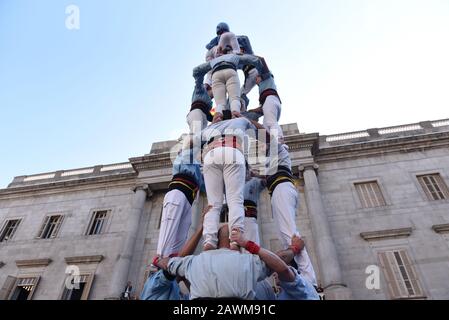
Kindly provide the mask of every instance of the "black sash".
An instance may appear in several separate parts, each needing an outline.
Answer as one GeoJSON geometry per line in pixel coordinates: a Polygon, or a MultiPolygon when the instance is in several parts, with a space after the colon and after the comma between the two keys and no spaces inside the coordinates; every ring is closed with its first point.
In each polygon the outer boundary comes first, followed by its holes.
{"type": "Polygon", "coordinates": [[[191,205],[195,199],[199,188],[197,183],[193,177],[189,175],[185,174],[178,174],[173,176],[172,181],[169,185],[169,191],[174,190],[178,190],[184,193],[184,194],[191,205]]]}
{"type": "Polygon", "coordinates": [[[213,117],[210,111],[210,107],[205,103],[201,101],[196,101],[192,103],[190,111],[192,111],[198,109],[202,111],[206,116],[208,121],[211,122],[213,118],[213,117]]]}
{"type": "Polygon", "coordinates": [[[246,217],[252,217],[257,219],[257,205],[254,201],[248,200],[244,200],[245,216],[246,217]]]}
{"type": "Polygon", "coordinates": [[[271,196],[277,186],[282,183],[289,182],[293,183],[294,185],[294,177],[291,171],[288,167],[283,166],[279,166],[276,174],[272,175],[267,178],[267,186],[270,196],[271,196]]]}

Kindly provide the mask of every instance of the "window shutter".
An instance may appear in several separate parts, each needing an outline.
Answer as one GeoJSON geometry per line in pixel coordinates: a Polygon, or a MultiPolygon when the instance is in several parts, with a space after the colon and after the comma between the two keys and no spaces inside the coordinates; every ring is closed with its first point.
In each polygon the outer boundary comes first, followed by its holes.
{"type": "Polygon", "coordinates": [[[16,283],[16,277],[11,276],[7,276],[6,280],[0,290],[0,300],[8,300],[14,287],[16,283]]]}
{"type": "Polygon", "coordinates": [[[378,254],[381,266],[383,268],[386,282],[392,299],[396,299],[400,298],[400,291],[396,281],[395,280],[393,269],[391,268],[391,264],[387,255],[388,252],[381,252],[378,254]]]}
{"type": "Polygon", "coordinates": [[[397,285],[400,293],[399,298],[409,297],[409,293],[406,286],[404,281],[397,261],[394,253],[398,251],[390,251],[386,253],[388,254],[387,255],[389,262],[394,274],[394,278],[397,285]]]}
{"type": "Polygon", "coordinates": [[[93,224],[95,220],[96,212],[93,212],[91,215],[90,221],[88,227],[86,231],[86,235],[91,235],[91,231],[93,224]]]}
{"type": "Polygon", "coordinates": [[[38,276],[34,277],[34,279],[33,284],[34,282],[34,284],[32,289],[28,297],[28,300],[32,300],[32,298],[36,290],[39,283],[40,277],[41,276],[38,276]]]}
{"type": "Polygon", "coordinates": [[[54,228],[50,237],[52,238],[56,238],[57,235],[59,231],[61,225],[64,218],[63,214],[62,216],[61,214],[58,219],[55,227],[54,228]]]}
{"type": "Polygon", "coordinates": [[[86,275],[87,277],[86,282],[81,299],[82,300],[88,300],[89,298],[90,291],[93,283],[94,277],[96,275],[92,274],[86,275]]]}
{"type": "Polygon", "coordinates": [[[372,208],[376,207],[385,206],[386,203],[379,185],[377,181],[357,183],[354,184],[362,207],[365,208],[372,208]]]}
{"type": "Polygon", "coordinates": [[[413,295],[419,297],[424,296],[424,292],[420,284],[420,282],[417,274],[412,264],[407,252],[404,250],[402,250],[399,252],[403,261],[405,267],[410,279],[414,292],[416,293],[413,295]]]}
{"type": "Polygon", "coordinates": [[[36,238],[42,238],[50,220],[50,216],[46,216],[40,230],[38,234],[38,237],[36,238]]]}
{"type": "Polygon", "coordinates": [[[408,295],[407,293],[407,289],[404,284],[398,267],[394,256],[392,251],[388,251],[379,253],[379,258],[381,265],[384,270],[385,279],[386,279],[389,291],[392,299],[398,299],[408,295]]]}
{"type": "Polygon", "coordinates": [[[5,229],[8,223],[8,221],[5,221],[1,229],[0,234],[0,241],[1,241],[4,235],[3,235],[5,231],[5,229]]]}
{"type": "Polygon", "coordinates": [[[423,189],[425,193],[429,200],[433,200],[433,198],[425,182],[425,177],[418,177],[418,181],[420,182],[421,186],[423,189]]]}
{"type": "Polygon", "coordinates": [[[432,201],[448,199],[449,197],[449,191],[447,186],[445,182],[439,173],[435,173],[437,174],[432,174],[417,176],[419,182],[420,182],[421,186],[429,200],[432,201]]]}

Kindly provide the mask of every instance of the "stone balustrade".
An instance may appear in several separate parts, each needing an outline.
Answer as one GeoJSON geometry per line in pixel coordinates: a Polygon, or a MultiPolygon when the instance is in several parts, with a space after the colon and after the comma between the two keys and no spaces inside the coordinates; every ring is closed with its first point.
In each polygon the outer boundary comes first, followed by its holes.
{"type": "Polygon", "coordinates": [[[397,138],[420,134],[425,134],[449,131],[449,119],[441,119],[443,120],[427,121],[411,124],[381,128],[376,128],[359,131],[329,135],[324,135],[320,136],[320,148],[348,144],[393,138],[397,138]]]}

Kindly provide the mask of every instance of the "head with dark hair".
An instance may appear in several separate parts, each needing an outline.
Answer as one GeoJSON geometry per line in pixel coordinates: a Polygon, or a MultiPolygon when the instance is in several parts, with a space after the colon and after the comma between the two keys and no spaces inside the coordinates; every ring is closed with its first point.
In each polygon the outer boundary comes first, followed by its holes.
{"type": "Polygon", "coordinates": [[[222,22],[218,24],[216,28],[216,33],[218,36],[226,32],[229,32],[230,30],[230,29],[227,23],[223,22],[222,22]]]}

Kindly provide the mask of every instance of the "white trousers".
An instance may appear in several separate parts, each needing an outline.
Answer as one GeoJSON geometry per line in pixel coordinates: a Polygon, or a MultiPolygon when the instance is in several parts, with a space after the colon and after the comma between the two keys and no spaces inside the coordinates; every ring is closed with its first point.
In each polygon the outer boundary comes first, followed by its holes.
{"type": "Polygon", "coordinates": [[[163,205],[160,229],[157,250],[157,254],[163,257],[167,257],[173,254],[177,254],[185,244],[191,223],[192,215],[192,207],[183,193],[178,190],[171,190],[165,195],[163,205]]]}
{"type": "Polygon", "coordinates": [[[276,137],[278,141],[283,138],[283,132],[278,122],[280,118],[281,112],[281,103],[278,97],[273,95],[267,97],[265,102],[262,107],[264,116],[263,121],[264,126],[272,135],[276,137]]]}
{"type": "Polygon", "coordinates": [[[244,220],[245,237],[246,239],[254,242],[260,245],[259,226],[258,228],[257,219],[253,217],[245,217],[244,220]]]}
{"type": "Polygon", "coordinates": [[[217,246],[218,240],[217,236],[218,232],[221,211],[223,204],[225,189],[227,203],[229,210],[228,214],[229,218],[228,226],[230,231],[235,228],[241,229],[244,232],[244,217],[243,194],[245,182],[245,160],[242,152],[236,149],[228,147],[220,147],[212,150],[207,153],[204,159],[203,171],[208,201],[208,204],[213,208],[205,215],[203,227],[203,231],[204,243],[217,246]]]}
{"type": "MultiPolygon", "coordinates": [[[[296,212],[298,205],[298,194],[294,185],[289,182],[285,182],[278,185],[273,192],[271,200],[273,215],[275,220],[279,227],[281,235],[281,241],[284,249],[288,248],[291,244],[291,240],[294,235],[300,236],[299,230],[297,229],[295,220],[296,212]]],[[[300,253],[294,257],[295,261],[298,265],[298,269],[302,276],[306,279],[313,285],[317,286],[316,275],[306,248],[304,248],[300,253]]]]}
{"type": "Polygon", "coordinates": [[[197,133],[199,134],[208,124],[207,118],[203,111],[199,109],[195,109],[195,110],[190,111],[187,116],[187,122],[189,126],[190,132],[191,133],[197,133]]]}
{"type": "Polygon", "coordinates": [[[230,69],[224,69],[215,72],[212,76],[212,89],[215,101],[217,106],[216,111],[221,113],[226,109],[227,103],[227,92],[229,100],[230,101],[231,111],[241,112],[240,91],[240,82],[237,71],[230,69]]]}

